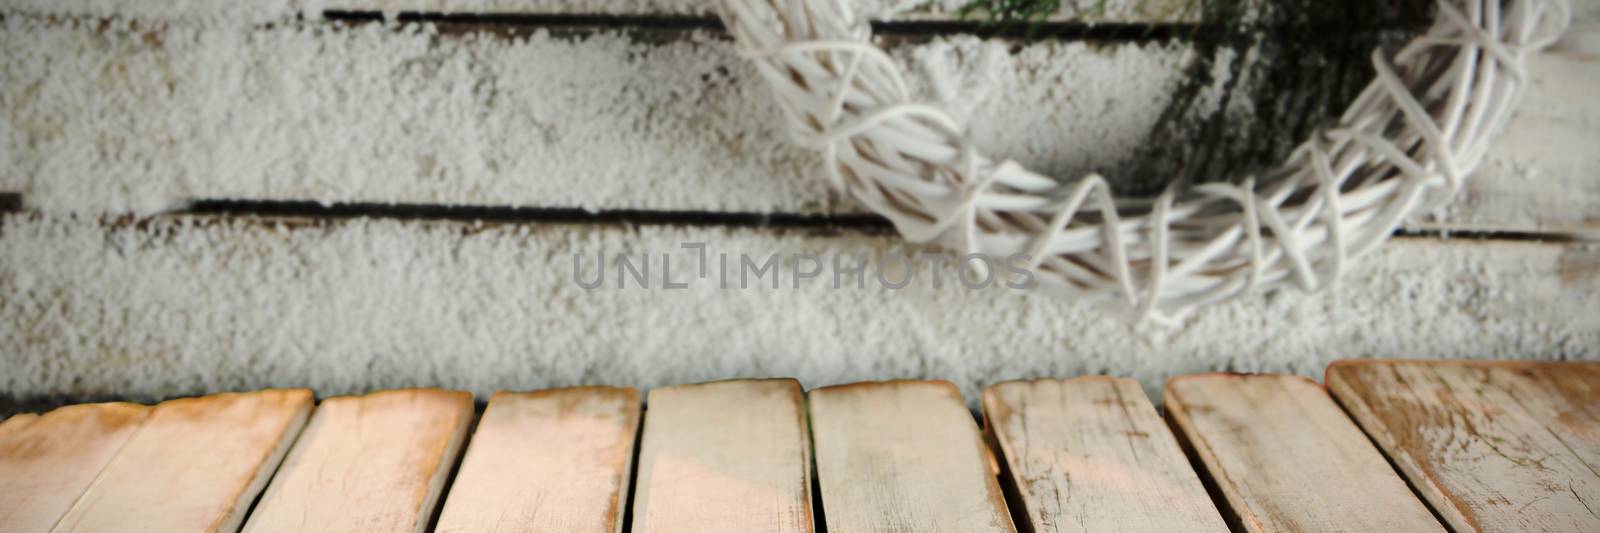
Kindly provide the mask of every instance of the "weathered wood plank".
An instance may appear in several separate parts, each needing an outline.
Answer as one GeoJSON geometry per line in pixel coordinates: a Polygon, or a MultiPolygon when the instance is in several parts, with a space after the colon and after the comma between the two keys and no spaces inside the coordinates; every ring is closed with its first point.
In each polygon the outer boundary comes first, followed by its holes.
{"type": "Polygon", "coordinates": [[[1318,295],[1291,290],[1249,295],[1196,314],[1177,328],[1132,328],[1091,304],[1011,289],[970,290],[955,282],[951,264],[941,265],[941,287],[931,287],[932,261],[919,260],[915,280],[899,290],[881,285],[876,272],[900,282],[903,264],[892,255],[925,252],[894,237],[851,232],[668,226],[526,225],[356,219],[299,226],[231,219],[155,219],[136,225],[103,225],[92,219],[13,215],[0,218],[0,293],[9,296],[0,313],[0,389],[25,398],[117,393],[146,397],[184,390],[260,388],[282,383],[304,384],[328,395],[360,393],[392,383],[423,383],[489,395],[497,390],[572,386],[604,377],[609,384],[649,387],[743,375],[790,375],[820,385],[899,377],[950,378],[974,399],[985,385],[1018,378],[1105,373],[1139,379],[1153,398],[1171,375],[1226,368],[1257,372],[1315,373],[1341,354],[1402,357],[1556,358],[1600,360],[1600,249],[1574,244],[1470,240],[1396,239],[1351,265],[1336,289],[1318,295]],[[651,253],[650,289],[617,285],[617,253],[639,266],[645,251],[651,253]],[[800,253],[818,254],[825,266],[818,278],[796,281],[794,258],[800,253]],[[834,289],[833,257],[849,268],[863,252],[868,262],[861,289],[847,272],[834,289]],[[740,287],[740,255],[779,266],[740,287]],[[698,279],[697,252],[681,244],[707,243],[709,278],[698,279]],[[662,253],[671,255],[670,276],[685,289],[662,288],[662,253]],[[574,278],[592,282],[604,256],[604,285],[585,290],[574,278]],[[718,254],[728,254],[727,289],[720,288],[718,254]],[[63,360],[94,371],[61,373],[63,360]]]}
{"type": "MultiPolygon", "coordinates": [[[[13,82],[0,87],[0,122],[15,134],[2,137],[0,190],[25,193],[28,204],[45,209],[86,212],[153,212],[193,198],[731,212],[862,213],[862,207],[829,189],[816,154],[792,145],[767,88],[730,42],[707,33],[678,32],[679,37],[647,42],[605,31],[578,37],[438,34],[369,24],[324,31],[288,24],[243,29],[225,25],[152,27],[118,22],[102,28],[7,17],[0,33],[0,73],[13,82]]],[[[893,45],[915,87],[971,125],[971,134],[985,151],[1068,181],[1098,171],[1125,189],[1160,189],[1140,166],[1181,151],[1142,152],[1154,129],[1204,119],[1174,94],[1192,89],[1203,102],[1234,86],[1228,124],[1270,123],[1285,117],[1249,119],[1248,105],[1270,97],[1253,84],[1205,83],[1191,43],[1101,43],[1046,41],[1022,45],[999,39],[940,38],[893,45]],[[1088,73],[1096,83],[1071,83],[1088,73]]],[[[1522,110],[1463,193],[1438,219],[1418,218],[1414,228],[1529,231],[1586,235],[1596,230],[1600,190],[1589,177],[1600,171],[1600,155],[1583,147],[1600,144],[1600,102],[1582,96],[1600,77],[1600,60],[1553,53],[1537,58],[1522,110]]],[[[1284,116],[1318,116],[1332,86],[1356,83],[1371,70],[1357,57],[1342,82],[1277,71],[1253,72],[1303,80],[1305,106],[1284,116]]],[[[1206,147],[1207,133],[1182,133],[1176,143],[1226,154],[1232,145],[1285,140],[1292,128],[1267,127],[1239,142],[1206,147]]],[[[1345,57],[1323,49],[1325,62],[1345,57]]]]}
{"type": "MultiPolygon", "coordinates": [[[[1587,362],[1463,361],[1407,362],[1373,363],[1374,364],[1437,364],[1449,366],[1462,365],[1470,368],[1458,371],[1476,384],[1475,391],[1487,401],[1517,405],[1548,430],[1593,470],[1600,474],[1600,364],[1587,362]]],[[[1359,365],[1363,363],[1352,362],[1342,364],[1359,365]]]]}
{"type": "Polygon", "coordinates": [[[13,416],[0,423],[0,533],[48,532],[85,491],[96,476],[146,418],[150,409],[146,406],[124,403],[101,403],[61,407],[41,415],[27,414],[13,416]]]}
{"type": "Polygon", "coordinates": [[[803,396],[798,382],[791,379],[768,380],[739,380],[656,388],[649,392],[633,508],[634,531],[656,532],[742,531],[757,532],[813,532],[809,452],[803,396]]]}
{"type": "Polygon", "coordinates": [[[266,484],[299,432],[312,408],[312,396],[309,390],[294,389],[222,394],[166,401],[156,406],[145,421],[55,527],[56,533],[85,532],[167,533],[184,532],[223,533],[237,531],[251,502],[266,484]]]}
{"type": "Polygon", "coordinates": [[[1600,473],[1600,365],[1593,363],[1553,363],[1533,364],[1512,365],[1527,380],[1513,379],[1508,385],[1522,405],[1552,432],[1595,472],[1600,473]],[[1531,401],[1520,401],[1528,397],[1531,401]]]}
{"type": "Polygon", "coordinates": [[[475,413],[470,393],[428,389],[382,391],[358,397],[341,397],[324,400],[245,526],[245,533],[263,532],[425,531],[475,413]]]}
{"type": "Polygon", "coordinates": [[[1301,376],[1209,374],[1174,378],[1168,382],[1165,397],[1166,413],[1226,501],[1230,520],[1247,531],[1444,531],[1425,505],[1412,494],[1405,483],[1321,386],[1301,376]]]}
{"type": "Polygon", "coordinates": [[[808,394],[817,473],[827,530],[834,533],[878,531],[1016,531],[997,480],[998,469],[957,389],[948,382],[907,382],[852,384],[814,389],[808,394]]]}
{"type": "Polygon", "coordinates": [[[483,531],[545,531],[615,533],[621,526],[640,414],[640,396],[633,388],[583,387],[532,392],[499,392],[492,397],[472,437],[464,459],[448,495],[436,530],[442,533],[465,533],[483,531]]]}
{"type": "Polygon", "coordinates": [[[998,446],[1009,481],[1034,532],[1088,531],[1228,531],[1225,523],[1177,443],[1136,381],[1100,376],[1060,380],[1013,381],[990,386],[982,396],[987,430],[998,446]]]}
{"type": "Polygon", "coordinates": [[[1594,436],[1592,411],[1599,400],[1593,364],[1552,370],[1587,383],[1582,387],[1544,388],[1554,381],[1537,381],[1521,373],[1529,368],[1522,364],[1389,361],[1341,361],[1330,366],[1325,376],[1331,391],[1433,507],[1456,531],[1600,531],[1600,475],[1578,454],[1593,454],[1594,440],[1572,440],[1578,435],[1594,436]]]}

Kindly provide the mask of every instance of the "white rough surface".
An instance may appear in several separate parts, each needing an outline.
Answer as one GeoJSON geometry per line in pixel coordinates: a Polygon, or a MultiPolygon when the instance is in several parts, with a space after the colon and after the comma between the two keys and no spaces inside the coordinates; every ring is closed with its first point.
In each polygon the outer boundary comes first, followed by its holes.
{"type": "MultiPolygon", "coordinates": [[[[316,17],[326,10],[377,11],[389,14],[405,12],[456,13],[587,14],[641,16],[714,16],[715,2],[708,0],[171,0],[149,1],[101,0],[3,0],[0,10],[26,14],[136,18],[154,20],[199,20],[256,23],[292,18],[298,15],[316,17]]],[[[1091,18],[1095,20],[1178,20],[1186,15],[1179,2],[1163,0],[1066,0],[1055,18],[1091,18]]],[[[859,13],[877,18],[947,18],[969,0],[852,0],[851,4],[859,13]]]]}
{"type": "Polygon", "coordinates": [[[124,24],[104,32],[18,17],[4,21],[3,48],[20,51],[4,58],[3,139],[1,189],[22,190],[33,205],[48,210],[150,212],[193,197],[588,207],[637,203],[639,208],[681,208],[692,203],[695,189],[748,182],[702,204],[706,210],[765,205],[796,209],[828,197],[825,184],[802,175],[811,157],[783,142],[757,84],[734,83],[718,68],[740,64],[727,45],[701,36],[654,48],[611,34],[570,41],[538,36],[515,42],[480,36],[441,40],[425,27],[286,25],[252,32],[179,25],[142,35],[124,24]]]}
{"type": "MultiPolygon", "coordinates": [[[[729,43],[699,33],[662,45],[641,44],[611,33],[567,40],[542,33],[517,41],[481,35],[441,39],[429,26],[360,25],[346,30],[316,24],[237,30],[211,25],[173,25],[154,30],[115,20],[104,30],[14,16],[3,21],[0,95],[0,168],[0,190],[22,191],[32,207],[59,212],[155,212],[195,197],[437,204],[771,212],[828,212],[857,210],[828,189],[815,155],[791,144],[765,86],[729,43]]],[[[1005,42],[958,37],[898,49],[929,93],[949,103],[982,93],[982,105],[957,111],[974,118],[973,134],[992,154],[1016,158],[1052,175],[1072,176],[1124,168],[1157,118],[1190,55],[1181,45],[1128,45],[1094,48],[1081,43],[1045,42],[1008,55],[1005,42]]]]}
{"type": "MultiPolygon", "coordinates": [[[[98,29],[16,15],[0,24],[0,154],[0,190],[24,192],[31,206],[56,213],[155,213],[196,197],[394,203],[809,213],[859,212],[860,207],[828,190],[817,155],[789,143],[769,94],[729,43],[702,33],[651,45],[609,32],[581,38],[440,36],[421,26],[287,24],[250,28],[178,23],[149,27],[119,20],[98,29]]],[[[1125,181],[1138,146],[1160,114],[1193,54],[1180,45],[1037,42],[1010,54],[1007,42],[952,37],[894,49],[927,96],[967,119],[981,148],[1054,176],[1080,176],[1092,170],[1125,181]]],[[[1583,148],[1600,142],[1600,100],[1584,97],[1600,76],[1600,60],[1563,52],[1534,58],[1533,79],[1520,111],[1459,200],[1415,225],[1422,227],[1593,233],[1597,225],[1596,151],[1583,148]]],[[[1249,113],[1250,98],[1235,98],[1230,113],[1249,113]]],[[[1201,100],[1214,106],[1221,80],[1201,100]]]]}
{"type": "Polygon", "coordinates": [[[1434,219],[1420,221],[1418,225],[1436,227],[1534,231],[1554,229],[1600,241],[1600,149],[1600,100],[1593,93],[1600,84],[1600,55],[1587,57],[1565,50],[1534,56],[1529,63],[1533,78],[1526,90],[1516,116],[1507,126],[1460,197],[1445,206],[1434,219]]]}
{"type": "Polygon", "coordinates": [[[291,18],[301,11],[302,0],[168,0],[146,1],[111,0],[0,0],[0,13],[68,17],[129,18],[151,21],[203,21],[233,25],[263,23],[291,18]]]}
{"type": "MultiPolygon", "coordinates": [[[[1215,370],[1287,372],[1316,376],[1336,357],[1600,359],[1600,249],[1580,245],[1399,239],[1362,260],[1330,295],[1290,291],[1247,297],[1200,311],[1178,328],[1130,326],[1083,304],[1007,290],[973,291],[961,287],[833,290],[824,282],[807,282],[799,289],[722,290],[707,281],[679,290],[604,287],[587,292],[572,281],[573,253],[580,251],[591,269],[597,253],[667,253],[684,241],[708,241],[712,253],[780,254],[908,250],[893,237],[707,228],[528,225],[481,227],[465,224],[355,220],[294,229],[244,221],[154,219],[142,225],[102,226],[97,221],[11,213],[0,230],[0,390],[12,396],[107,394],[138,398],[276,386],[306,386],[326,395],[408,386],[459,388],[477,393],[595,383],[646,387],[736,377],[793,376],[809,387],[886,378],[950,379],[974,400],[980,387],[1005,379],[1102,373],[1137,378],[1153,395],[1168,376],[1215,370]]],[[[672,270],[676,281],[693,271],[692,253],[678,252],[672,270]]]]}
{"type": "MultiPolygon", "coordinates": [[[[404,12],[558,14],[673,15],[715,16],[716,2],[711,0],[359,0],[315,0],[324,9],[363,11],[404,12]]],[[[1196,15],[1183,9],[1186,0],[1064,0],[1051,18],[1059,20],[1128,21],[1177,21],[1196,15]]],[[[861,15],[877,19],[949,19],[972,0],[851,0],[845,3],[861,15]]],[[[302,0],[309,7],[313,0],[302,0]]]]}

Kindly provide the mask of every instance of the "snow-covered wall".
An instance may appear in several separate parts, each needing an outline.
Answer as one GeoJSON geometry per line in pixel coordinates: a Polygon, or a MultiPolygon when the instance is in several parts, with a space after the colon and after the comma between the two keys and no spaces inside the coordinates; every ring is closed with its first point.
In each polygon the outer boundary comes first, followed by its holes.
{"type": "Polygon", "coordinates": [[[1336,289],[1324,294],[1260,293],[1201,312],[1180,327],[1132,326],[1089,304],[1001,288],[974,291],[954,282],[948,270],[935,290],[928,269],[902,290],[887,289],[870,276],[862,289],[847,276],[833,289],[832,256],[853,267],[860,252],[902,281],[889,252],[916,254],[896,237],[750,229],[537,225],[484,226],[466,223],[357,220],[324,224],[163,220],[136,226],[19,214],[4,217],[0,249],[0,358],[0,391],[19,396],[109,394],[149,397],[274,386],[310,386],[327,395],[403,386],[444,386],[476,392],[602,383],[643,387],[746,376],[794,376],[808,386],[894,378],[949,379],[973,399],[982,386],[1006,379],[1103,373],[1139,379],[1153,395],[1170,375],[1221,370],[1319,374],[1329,360],[1353,357],[1600,359],[1600,249],[1548,244],[1401,239],[1364,258],[1336,289]],[[737,271],[741,254],[760,264],[776,254],[784,264],[778,290],[763,277],[740,289],[737,271]],[[617,254],[642,267],[644,253],[652,256],[651,289],[617,285],[617,254]],[[796,254],[821,257],[824,275],[794,284],[796,254]],[[711,262],[708,278],[698,279],[698,254],[680,245],[705,242],[711,262]],[[609,263],[602,286],[586,290],[574,276],[592,283],[600,255],[609,263]],[[718,256],[731,257],[728,288],[722,288],[718,256]],[[661,275],[686,288],[665,289],[661,275]]]}
{"type": "MultiPolygon", "coordinates": [[[[809,386],[888,378],[950,379],[969,395],[1000,379],[1104,373],[1138,378],[1153,393],[1170,375],[1219,370],[1319,373],[1328,360],[1347,357],[1600,358],[1600,250],[1584,243],[1399,239],[1365,258],[1330,293],[1264,292],[1197,313],[1176,326],[1129,325],[1088,304],[1035,294],[943,287],[831,289],[826,277],[795,288],[584,289],[573,279],[574,259],[673,252],[673,277],[695,270],[684,242],[705,242],[711,252],[755,257],[920,251],[894,237],[859,231],[664,225],[477,224],[444,220],[255,220],[231,217],[143,217],[197,198],[776,213],[857,213],[860,208],[827,190],[811,154],[787,145],[763,88],[722,37],[701,31],[655,41],[616,31],[505,36],[447,34],[432,26],[289,20],[306,2],[131,2],[11,0],[0,9],[0,191],[21,192],[29,209],[0,217],[0,393],[18,397],[106,395],[140,398],[273,386],[310,386],[327,395],[420,384],[487,392],[589,383],[648,386],[744,376],[796,376],[809,386]]],[[[981,102],[962,113],[985,149],[1063,177],[1128,169],[1194,56],[1182,43],[1006,42],[951,35],[893,46],[929,98],[942,103],[981,102]]],[[[1572,235],[1600,225],[1599,152],[1582,149],[1600,137],[1600,111],[1587,95],[1600,64],[1569,53],[1536,63],[1530,104],[1443,223],[1478,229],[1572,235]]],[[[638,6],[669,11],[688,3],[573,2],[574,12],[638,6]]],[[[1212,106],[1225,77],[1217,77],[1200,101],[1212,106]]],[[[1252,113],[1250,99],[1234,99],[1229,112],[1252,113]]]]}

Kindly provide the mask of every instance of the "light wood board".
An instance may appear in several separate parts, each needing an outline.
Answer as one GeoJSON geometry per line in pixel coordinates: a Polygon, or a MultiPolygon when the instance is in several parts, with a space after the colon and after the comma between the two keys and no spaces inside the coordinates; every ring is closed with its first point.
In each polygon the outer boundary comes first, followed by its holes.
{"type": "Polygon", "coordinates": [[[621,529],[640,414],[640,394],[633,388],[584,387],[530,392],[498,392],[492,397],[474,433],[460,468],[450,488],[436,531],[443,533],[464,533],[484,531],[543,531],[613,533],[621,529]]]}
{"type": "Polygon", "coordinates": [[[1034,532],[1163,531],[1227,531],[1227,526],[1174,438],[1136,381],[1100,376],[1060,380],[1013,381],[990,386],[982,395],[987,431],[998,447],[1013,492],[1034,532]]]}
{"type": "Polygon", "coordinates": [[[658,532],[739,531],[746,532],[813,532],[809,452],[803,396],[798,382],[791,379],[737,380],[651,389],[648,397],[633,506],[633,531],[658,532]]]}
{"type": "Polygon", "coordinates": [[[324,400],[245,526],[245,533],[287,532],[401,531],[424,532],[475,414],[470,393],[433,389],[388,390],[357,397],[341,397],[324,400]]]}
{"type": "Polygon", "coordinates": [[[1174,378],[1168,382],[1164,398],[1167,415],[1218,491],[1226,498],[1230,520],[1246,531],[1445,531],[1378,451],[1319,384],[1301,376],[1272,375],[1204,374],[1174,378]]]}
{"type": "Polygon", "coordinates": [[[1595,472],[1600,473],[1600,363],[1573,362],[1569,363],[1503,363],[1511,367],[1509,372],[1493,372],[1492,376],[1517,376],[1505,382],[1517,399],[1528,398],[1532,400],[1517,402],[1551,431],[1595,472]]]}
{"type": "Polygon", "coordinates": [[[139,430],[128,440],[55,528],[55,532],[196,533],[230,533],[237,530],[251,502],[263,488],[303,426],[312,408],[312,394],[303,388],[242,393],[228,393],[166,401],[156,406],[139,430]]]}
{"type": "Polygon", "coordinates": [[[1594,453],[1593,441],[1573,440],[1579,434],[1594,436],[1592,411],[1599,400],[1592,365],[1551,370],[1557,374],[1586,373],[1584,388],[1551,388],[1520,374],[1529,368],[1521,363],[1493,363],[1382,361],[1341,361],[1330,366],[1325,375],[1330,390],[1441,516],[1457,531],[1600,531],[1600,475],[1578,453],[1594,453]]]}
{"type": "Polygon", "coordinates": [[[0,423],[0,533],[17,533],[50,531],[145,419],[150,410],[147,406],[125,403],[99,403],[61,407],[43,414],[22,414],[11,417],[0,423]]]}
{"type": "Polygon", "coordinates": [[[903,381],[854,384],[814,389],[808,395],[818,480],[827,532],[840,533],[879,531],[1016,531],[997,480],[998,468],[958,390],[946,381],[903,381]]]}

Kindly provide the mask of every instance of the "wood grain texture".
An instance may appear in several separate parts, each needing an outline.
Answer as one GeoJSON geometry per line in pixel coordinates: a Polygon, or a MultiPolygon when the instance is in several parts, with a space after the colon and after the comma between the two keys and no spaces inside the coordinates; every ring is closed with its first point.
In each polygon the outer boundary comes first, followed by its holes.
{"type": "Polygon", "coordinates": [[[312,393],[303,389],[218,394],[167,401],[156,406],[139,430],[123,446],[53,531],[59,532],[216,533],[237,531],[251,502],[265,485],[304,424],[312,408],[312,393]]]}
{"type": "Polygon", "coordinates": [[[102,469],[144,421],[150,410],[147,406],[125,403],[101,403],[60,407],[42,415],[28,414],[13,416],[0,425],[0,533],[48,532],[85,491],[102,469]]]}
{"type": "MultiPolygon", "coordinates": [[[[1434,371],[1457,375],[1476,384],[1475,391],[1489,401],[1516,405],[1549,431],[1591,469],[1600,474],[1600,362],[1463,361],[1441,361],[1399,362],[1390,361],[1385,363],[1369,362],[1364,364],[1413,364],[1463,368],[1441,368],[1434,371]]],[[[1359,365],[1365,363],[1353,361],[1342,365],[1359,365]]]]}
{"type": "Polygon", "coordinates": [[[1443,518],[1457,531],[1600,531],[1600,478],[1595,469],[1595,404],[1600,404],[1594,363],[1543,367],[1530,363],[1420,362],[1408,361],[1343,361],[1330,365],[1325,375],[1330,390],[1443,518]]]}
{"type": "Polygon", "coordinates": [[[640,416],[640,394],[633,388],[582,387],[532,392],[499,392],[491,399],[475,431],[455,480],[452,484],[436,531],[443,533],[499,531],[532,531],[612,533],[620,531],[631,471],[634,444],[640,416]]]}
{"type": "Polygon", "coordinates": [[[1226,501],[1230,520],[1247,531],[1444,531],[1438,522],[1355,424],[1349,420],[1321,386],[1301,376],[1274,375],[1205,374],[1174,378],[1167,383],[1164,401],[1169,418],[1226,501]]]}
{"type": "Polygon", "coordinates": [[[749,532],[813,532],[809,452],[803,397],[798,381],[790,379],[738,380],[651,389],[644,425],[633,508],[634,531],[665,532],[732,531],[749,532]]]}
{"type": "Polygon", "coordinates": [[[1016,503],[1021,503],[1033,532],[1164,531],[1227,531],[1227,527],[1180,447],[1136,381],[1100,376],[1061,380],[1012,381],[991,386],[982,395],[987,431],[998,447],[1016,503]]]}
{"type": "Polygon", "coordinates": [[[877,531],[1015,531],[997,479],[998,468],[958,390],[946,381],[906,381],[855,384],[815,389],[808,396],[816,455],[816,467],[827,531],[834,533],[877,531]]]}
{"type": "Polygon", "coordinates": [[[388,390],[357,397],[340,397],[324,400],[244,528],[247,533],[268,532],[425,531],[474,415],[472,396],[465,392],[430,389],[388,390]]]}
{"type": "Polygon", "coordinates": [[[1600,56],[1584,57],[1572,52],[1551,50],[1532,56],[1529,67],[1531,82],[1527,85],[1514,117],[1491,145],[1483,165],[1466,183],[1461,195],[1444,208],[1443,216],[1435,220],[1422,220],[1412,225],[1420,228],[1519,231],[1557,233],[1588,240],[1600,240],[1600,179],[1600,152],[1592,148],[1600,144],[1600,99],[1593,96],[1594,87],[1600,87],[1600,56]]]}
{"type": "Polygon", "coordinates": [[[1522,405],[1553,433],[1595,472],[1600,473],[1600,364],[1579,362],[1569,363],[1505,363],[1515,368],[1515,372],[1494,372],[1494,376],[1519,375],[1527,379],[1508,379],[1508,386],[1522,405]]]}

